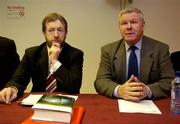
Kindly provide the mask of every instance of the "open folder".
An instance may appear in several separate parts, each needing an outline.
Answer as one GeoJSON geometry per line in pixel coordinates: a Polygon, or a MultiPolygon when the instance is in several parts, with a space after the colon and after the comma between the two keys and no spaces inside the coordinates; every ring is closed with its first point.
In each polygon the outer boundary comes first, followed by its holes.
{"type": "MultiPolygon", "coordinates": [[[[72,115],[71,123],[69,124],[80,124],[84,114],[85,110],[85,108],[80,106],[75,106],[73,112],[73,117],[72,115]]],[[[49,122],[45,121],[34,121],[30,118],[32,117],[30,117],[28,118],[21,123],[22,124],[63,124],[65,123],[57,122],[51,122],[47,121],[49,122]]]]}

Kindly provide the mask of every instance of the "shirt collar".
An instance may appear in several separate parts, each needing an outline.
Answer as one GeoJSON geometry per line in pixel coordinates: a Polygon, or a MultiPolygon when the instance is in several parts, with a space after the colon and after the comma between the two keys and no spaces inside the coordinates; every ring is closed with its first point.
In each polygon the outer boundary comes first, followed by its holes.
{"type": "Polygon", "coordinates": [[[47,44],[47,50],[49,54],[49,48],[47,44]]]}
{"type": "MultiPolygon", "coordinates": [[[[133,46],[136,46],[138,50],[141,50],[142,38],[133,46]]],[[[125,46],[127,52],[131,46],[129,46],[125,41],[125,46]]]]}

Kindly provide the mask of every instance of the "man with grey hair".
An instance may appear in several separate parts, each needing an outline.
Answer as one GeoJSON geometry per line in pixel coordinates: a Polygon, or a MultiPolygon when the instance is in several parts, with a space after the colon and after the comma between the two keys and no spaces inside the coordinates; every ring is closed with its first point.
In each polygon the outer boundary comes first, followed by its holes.
{"type": "Polygon", "coordinates": [[[94,85],[97,92],[103,95],[114,98],[121,98],[132,101],[139,101],[146,98],[153,99],[164,98],[170,96],[171,83],[170,83],[174,76],[174,72],[169,55],[170,55],[168,45],[154,39],[144,36],[144,29],[145,25],[144,16],[140,9],[135,8],[131,9],[126,9],[122,11],[119,15],[119,28],[122,38],[121,40],[108,44],[102,47],[101,52],[101,59],[99,67],[94,85]]]}

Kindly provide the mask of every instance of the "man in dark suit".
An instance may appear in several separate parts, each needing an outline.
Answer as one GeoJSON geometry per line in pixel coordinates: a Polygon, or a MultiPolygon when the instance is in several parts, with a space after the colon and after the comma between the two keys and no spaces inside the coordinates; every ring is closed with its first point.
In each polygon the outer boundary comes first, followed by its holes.
{"type": "Polygon", "coordinates": [[[0,36],[0,90],[4,88],[5,84],[9,81],[11,77],[18,65],[20,61],[19,58],[19,56],[16,50],[16,46],[14,41],[10,39],[3,37],[0,36]]]}
{"type": "Polygon", "coordinates": [[[17,97],[17,93],[21,95],[24,91],[31,78],[33,84],[32,91],[41,92],[47,91],[47,81],[51,74],[54,78],[52,81],[53,84],[50,86],[53,90],[49,91],[52,92],[56,91],[59,92],[73,93],[72,94],[81,92],[80,91],[81,84],[82,78],[83,56],[82,51],[69,45],[69,44],[65,43],[65,39],[67,34],[67,23],[64,17],[56,13],[51,13],[44,18],[42,22],[42,30],[46,40],[47,41],[39,46],[33,47],[26,49],[25,54],[23,58],[12,79],[0,93],[0,101],[8,104],[17,97]]]}
{"type": "Polygon", "coordinates": [[[101,60],[99,68],[95,82],[95,87],[97,92],[103,95],[114,98],[121,98],[132,101],[139,101],[146,98],[162,98],[170,96],[171,83],[170,83],[174,76],[174,73],[169,55],[170,55],[168,45],[158,41],[150,38],[144,35],[144,27],[145,23],[144,19],[143,14],[139,9],[136,8],[124,10],[120,13],[119,18],[119,27],[122,37],[122,39],[104,46],[101,50],[101,60]],[[136,48],[133,50],[135,53],[137,72],[133,72],[128,78],[129,73],[132,68],[130,68],[134,63],[128,65],[132,50],[130,49],[132,46],[136,48]]]}

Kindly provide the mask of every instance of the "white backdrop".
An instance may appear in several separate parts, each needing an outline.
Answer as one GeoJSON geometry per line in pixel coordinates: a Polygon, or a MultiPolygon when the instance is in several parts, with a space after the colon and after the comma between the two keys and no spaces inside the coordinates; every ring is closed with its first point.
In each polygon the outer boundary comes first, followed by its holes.
{"type": "MultiPolygon", "coordinates": [[[[44,41],[44,38],[41,32],[41,22],[44,16],[52,12],[56,12],[60,13],[65,16],[68,22],[69,26],[69,30],[67,40],[67,42],[73,46],[81,49],[84,53],[83,81],[81,91],[83,93],[95,93],[94,86],[93,85],[99,64],[100,56],[100,50],[101,46],[113,41],[119,40],[121,37],[119,33],[118,26],[118,22],[117,17],[120,10],[119,0],[0,0],[0,35],[9,37],[15,40],[18,52],[21,58],[22,58],[25,49],[34,45],[38,45],[44,41]],[[16,5],[25,7],[25,16],[21,18],[9,18],[7,15],[7,5],[16,5]]],[[[180,1],[178,0],[133,0],[133,4],[129,5],[131,6],[140,8],[144,12],[146,21],[145,34],[163,42],[169,44],[171,53],[172,52],[180,49],[180,13],[180,1]]]]}

